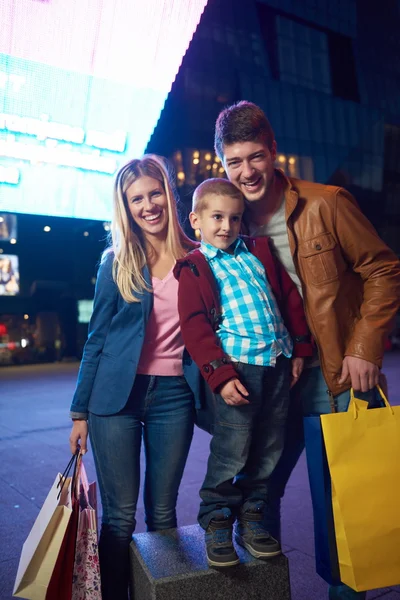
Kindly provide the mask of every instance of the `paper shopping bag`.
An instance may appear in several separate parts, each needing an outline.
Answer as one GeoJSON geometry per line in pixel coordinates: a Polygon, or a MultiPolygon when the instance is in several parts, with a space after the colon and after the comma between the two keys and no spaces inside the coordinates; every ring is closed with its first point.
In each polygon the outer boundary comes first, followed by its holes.
{"type": "MultiPolygon", "coordinates": [[[[71,494],[72,478],[58,473],[30,533],[23,546],[13,592],[13,596],[33,600],[44,600],[46,595],[62,544],[69,524],[72,511],[72,498],[71,494]]],[[[71,469],[74,459],[72,457],[67,469],[71,469]]]]}
{"type": "Polygon", "coordinates": [[[46,595],[46,600],[71,600],[72,590],[72,584],[75,553],[76,542],[78,526],[79,508],[78,500],[72,492],[72,513],[65,533],[64,538],[49,584],[46,595]]]}
{"type": "Polygon", "coordinates": [[[382,391],[378,387],[386,407],[361,411],[356,403],[352,403],[348,412],[322,415],[321,421],[326,452],[332,483],[332,501],[341,581],[357,591],[362,591],[400,584],[400,407],[391,407],[382,391]]]}
{"type": "Polygon", "coordinates": [[[94,482],[89,485],[83,463],[81,463],[79,469],[77,480],[79,504],[79,513],[72,587],[72,600],[101,600],[101,587],[98,544],[96,502],[96,487],[94,482]]]}

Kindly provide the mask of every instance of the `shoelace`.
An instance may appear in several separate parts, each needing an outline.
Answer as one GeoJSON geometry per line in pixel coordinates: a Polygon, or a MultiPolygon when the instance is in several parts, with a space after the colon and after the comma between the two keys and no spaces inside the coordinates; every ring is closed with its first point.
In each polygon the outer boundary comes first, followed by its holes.
{"type": "Polygon", "coordinates": [[[254,535],[258,537],[269,537],[268,533],[262,525],[260,521],[247,521],[246,519],[245,523],[247,527],[248,526],[253,534],[254,535]]]}
{"type": "Polygon", "coordinates": [[[218,544],[230,543],[230,530],[228,529],[217,529],[213,531],[213,542],[217,543],[218,544]]]}

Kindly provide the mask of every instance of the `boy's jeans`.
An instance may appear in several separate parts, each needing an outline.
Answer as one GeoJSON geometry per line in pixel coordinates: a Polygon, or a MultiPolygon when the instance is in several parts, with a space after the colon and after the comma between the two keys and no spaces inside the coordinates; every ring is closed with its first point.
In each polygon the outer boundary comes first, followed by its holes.
{"type": "Polygon", "coordinates": [[[266,503],[268,492],[268,479],[279,460],[283,449],[289,398],[289,372],[290,360],[281,355],[277,360],[275,368],[235,363],[241,381],[249,393],[249,404],[238,406],[227,405],[220,395],[216,394],[216,422],[210,446],[210,453],[206,476],[200,492],[201,502],[198,520],[202,528],[206,529],[211,519],[217,515],[222,508],[228,508],[235,519],[241,509],[246,509],[259,502],[266,503]]]}
{"type": "MultiPolygon", "coordinates": [[[[283,497],[286,485],[295,466],[304,448],[303,416],[319,415],[331,412],[327,390],[327,386],[320,367],[313,367],[304,370],[299,382],[291,391],[291,401],[288,415],[285,447],[279,462],[269,481],[269,492],[268,505],[264,523],[269,532],[277,539],[281,541],[281,525],[280,520],[281,498],[283,497]]],[[[366,598],[365,592],[356,592],[343,585],[330,588],[329,599],[351,600],[353,599],[362,600],[366,598]]],[[[335,397],[336,405],[339,412],[347,411],[350,398],[350,390],[335,397]]],[[[375,389],[367,393],[357,392],[357,397],[369,401],[371,405],[380,406],[375,389]]]]}

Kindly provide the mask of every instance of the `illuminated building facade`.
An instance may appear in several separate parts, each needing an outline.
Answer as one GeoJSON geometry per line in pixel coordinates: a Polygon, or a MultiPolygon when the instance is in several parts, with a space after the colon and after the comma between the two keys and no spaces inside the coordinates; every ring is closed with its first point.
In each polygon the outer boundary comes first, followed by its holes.
{"type": "Polygon", "coordinates": [[[113,174],[120,163],[146,150],[171,157],[175,165],[180,196],[186,213],[190,206],[192,189],[206,177],[225,175],[213,149],[214,123],[221,108],[243,98],[262,106],[271,121],[278,143],[277,165],[291,176],[340,185],[351,190],[386,242],[400,254],[400,0],[373,3],[363,0],[180,0],[124,1],[74,0],[68,3],[69,40],[75,39],[75,46],[54,38],[51,27],[42,27],[44,11],[61,10],[65,3],[0,0],[0,23],[14,18],[30,35],[10,37],[13,27],[2,27],[0,34],[0,213],[18,213],[17,234],[2,240],[0,222],[0,256],[13,256],[12,269],[18,272],[19,293],[0,296],[0,343],[9,343],[11,330],[20,343],[34,333],[46,349],[46,337],[61,341],[67,355],[77,354],[85,339],[98,261],[105,244],[111,204],[113,174]],[[135,5],[146,13],[127,19],[119,7],[135,5]],[[43,104],[41,111],[31,87],[31,78],[37,76],[43,104]],[[39,19],[37,29],[28,26],[29,10],[39,19]],[[113,10],[122,28],[109,28],[113,10]],[[124,37],[121,33],[134,21],[138,28],[124,37]],[[184,39],[179,38],[176,27],[186,26],[184,39]],[[186,56],[180,62],[201,17],[186,56]],[[100,43],[94,56],[87,50],[100,43]],[[141,81],[140,94],[132,85],[141,81]],[[27,71],[27,59],[36,67],[27,71]],[[82,19],[89,23],[85,36],[82,19]],[[157,34],[162,43],[156,53],[157,34]],[[49,46],[55,52],[43,56],[49,46]],[[138,44],[135,49],[122,41],[138,44]],[[143,27],[145,17],[152,25],[143,27]],[[20,12],[13,15],[10,5],[20,12]],[[32,31],[38,38],[33,44],[32,31]]]}
{"type": "Polygon", "coordinates": [[[291,176],[344,186],[354,193],[361,206],[389,245],[400,254],[400,36],[400,3],[396,0],[385,0],[384,4],[353,0],[214,0],[206,8],[147,149],[170,156],[175,163],[182,201],[189,205],[193,188],[206,177],[223,175],[224,171],[213,150],[214,121],[223,107],[241,99],[253,101],[264,109],[275,131],[278,147],[277,165],[291,176]]]}

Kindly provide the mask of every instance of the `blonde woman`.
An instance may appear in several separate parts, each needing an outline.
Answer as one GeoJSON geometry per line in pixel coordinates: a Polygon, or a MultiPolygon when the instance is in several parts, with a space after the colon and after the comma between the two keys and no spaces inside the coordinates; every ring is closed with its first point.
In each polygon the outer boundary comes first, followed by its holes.
{"type": "Polygon", "coordinates": [[[140,482],[140,448],[143,439],[146,461],[144,480],[144,501],[147,529],[151,531],[175,527],[177,496],[193,433],[194,406],[199,402],[199,372],[184,348],[180,332],[177,305],[177,282],[172,274],[175,262],[193,248],[194,244],[185,236],[178,222],[175,197],[165,160],[153,154],[131,161],[117,173],[114,191],[114,210],[110,246],[105,252],[99,269],[95,293],[94,308],[71,409],[73,424],[70,440],[71,452],[75,452],[79,446],[86,452],[89,431],[103,507],[102,525],[99,545],[103,600],[127,600],[129,576],[128,549],[136,523],[135,516],[140,482]]]}

